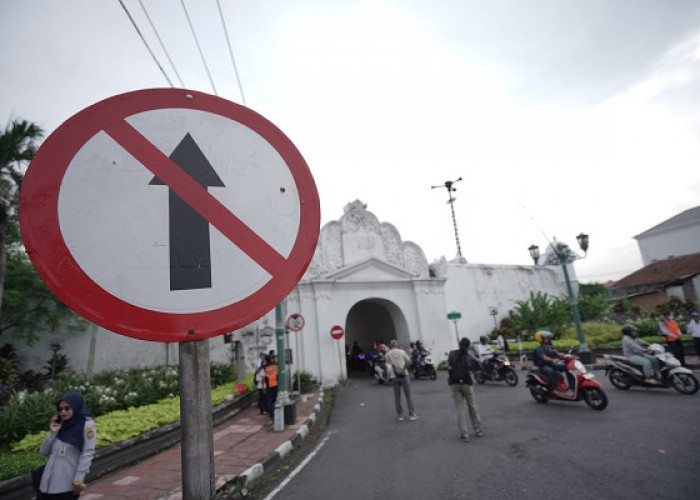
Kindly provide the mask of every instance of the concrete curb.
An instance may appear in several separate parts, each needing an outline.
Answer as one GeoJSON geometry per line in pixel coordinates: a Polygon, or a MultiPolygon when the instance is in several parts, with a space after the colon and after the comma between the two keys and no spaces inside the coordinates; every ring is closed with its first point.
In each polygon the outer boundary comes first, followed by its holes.
{"type": "Polygon", "coordinates": [[[324,392],[321,388],[316,404],[313,408],[313,412],[301,427],[297,430],[293,436],[282,444],[274,451],[260,462],[255,464],[228,482],[244,487],[250,484],[272,468],[287,455],[308,435],[310,427],[314,425],[317,419],[324,401],[324,392]]]}

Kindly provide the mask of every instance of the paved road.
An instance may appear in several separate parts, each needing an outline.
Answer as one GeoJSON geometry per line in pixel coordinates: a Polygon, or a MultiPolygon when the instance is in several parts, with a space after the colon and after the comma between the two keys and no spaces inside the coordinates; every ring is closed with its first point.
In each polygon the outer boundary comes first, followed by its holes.
{"type": "MultiPolygon", "coordinates": [[[[584,403],[553,402],[537,404],[525,389],[522,371],[519,386],[512,388],[500,382],[475,387],[486,437],[472,437],[468,444],[459,441],[449,389],[442,371],[436,381],[412,380],[413,394],[420,420],[399,422],[394,418],[392,389],[364,378],[355,379],[337,389],[335,405],[324,443],[302,469],[292,472],[292,476],[275,496],[280,499],[338,498],[345,499],[413,499],[420,498],[541,499],[566,497],[578,499],[625,498],[667,498],[677,500],[700,498],[698,471],[700,467],[700,394],[684,396],[671,389],[618,391],[603,381],[611,402],[605,411],[593,411],[584,403]]],[[[595,371],[597,378],[603,380],[603,371],[595,371]]]]}

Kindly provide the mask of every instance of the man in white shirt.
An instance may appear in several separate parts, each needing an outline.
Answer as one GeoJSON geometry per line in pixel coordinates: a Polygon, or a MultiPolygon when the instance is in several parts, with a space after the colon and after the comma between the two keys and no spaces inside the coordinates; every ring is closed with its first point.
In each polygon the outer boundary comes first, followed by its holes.
{"type": "Polygon", "coordinates": [[[495,354],[494,350],[488,343],[488,338],[482,335],[480,338],[480,343],[475,346],[475,349],[480,361],[486,371],[491,371],[492,367],[491,365],[492,359],[495,354]]]}

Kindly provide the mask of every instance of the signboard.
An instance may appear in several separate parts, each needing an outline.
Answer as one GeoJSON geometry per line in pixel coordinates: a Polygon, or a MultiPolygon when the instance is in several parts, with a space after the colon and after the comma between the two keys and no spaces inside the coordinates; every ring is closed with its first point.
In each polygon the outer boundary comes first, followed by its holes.
{"type": "Polygon", "coordinates": [[[447,319],[452,320],[456,320],[461,318],[461,313],[452,311],[454,312],[447,313],[447,319]]]}
{"type": "Polygon", "coordinates": [[[342,338],[344,334],[344,331],[342,327],[338,325],[336,325],[331,328],[330,332],[333,339],[338,340],[342,338]]]}
{"type": "Polygon", "coordinates": [[[176,342],[204,339],[237,329],[267,313],[295,287],[313,256],[320,228],[319,200],[313,177],[299,151],[279,129],[254,111],[217,97],[184,89],[149,89],[114,96],[81,111],[62,124],[43,144],[26,172],[20,198],[20,225],[27,253],[42,279],[65,304],[91,321],[111,331],[145,340],[176,342]]]}
{"type": "Polygon", "coordinates": [[[287,321],[287,329],[292,331],[299,332],[304,328],[305,322],[304,317],[300,314],[297,313],[290,315],[287,321]]]}

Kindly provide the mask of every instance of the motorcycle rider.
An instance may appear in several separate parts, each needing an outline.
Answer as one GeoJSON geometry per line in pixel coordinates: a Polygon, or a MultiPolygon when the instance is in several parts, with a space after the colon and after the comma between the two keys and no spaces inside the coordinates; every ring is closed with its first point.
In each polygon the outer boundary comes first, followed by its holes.
{"type": "Polygon", "coordinates": [[[554,349],[551,344],[552,333],[544,330],[542,330],[535,333],[534,339],[540,344],[533,352],[533,363],[543,371],[549,380],[550,388],[554,390],[557,388],[557,372],[566,372],[565,365],[555,363],[555,360],[564,358],[564,356],[554,349]]]}
{"type": "Polygon", "coordinates": [[[657,373],[658,371],[658,363],[655,357],[647,354],[644,346],[637,341],[637,329],[631,325],[625,325],[622,329],[622,345],[623,353],[628,360],[633,364],[641,366],[644,374],[645,380],[648,383],[653,381],[652,372],[652,366],[657,373]]]}
{"type": "Polygon", "coordinates": [[[424,366],[423,359],[430,353],[423,347],[422,341],[418,340],[415,344],[414,348],[412,349],[411,356],[411,360],[414,365],[420,370],[422,370],[424,366]]]}
{"type": "Polygon", "coordinates": [[[495,356],[495,352],[493,348],[488,344],[488,338],[483,335],[480,338],[480,342],[475,347],[476,352],[483,367],[486,372],[490,373],[492,370],[492,361],[495,356]]]}

